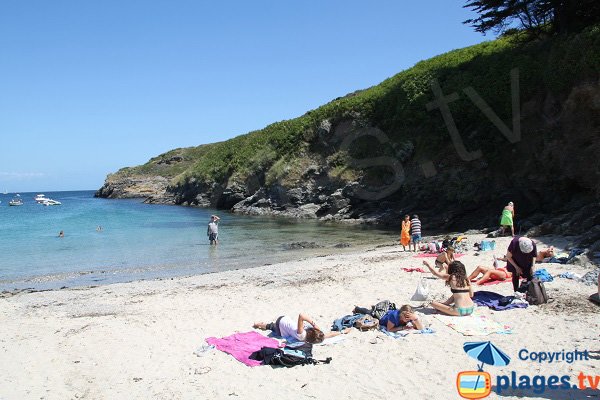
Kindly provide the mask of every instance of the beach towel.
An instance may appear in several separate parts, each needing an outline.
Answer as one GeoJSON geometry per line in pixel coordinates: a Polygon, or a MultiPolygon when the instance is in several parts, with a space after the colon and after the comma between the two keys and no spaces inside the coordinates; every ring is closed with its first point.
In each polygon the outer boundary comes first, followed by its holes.
{"type": "Polygon", "coordinates": [[[500,225],[503,226],[513,226],[513,218],[512,213],[510,210],[504,209],[502,212],[500,221],[500,225]]]}
{"type": "Polygon", "coordinates": [[[512,280],[508,278],[504,280],[491,280],[477,286],[488,286],[495,285],[503,283],[512,283],[512,280]]]}
{"type": "Polygon", "coordinates": [[[486,291],[479,291],[475,292],[472,300],[479,306],[484,306],[488,307],[497,311],[502,311],[517,308],[527,308],[529,304],[525,302],[513,301],[515,296],[506,297],[500,294],[494,292],[486,291]]]}
{"type": "Polygon", "coordinates": [[[450,316],[439,314],[435,314],[434,317],[446,325],[464,336],[485,336],[496,333],[501,334],[508,334],[512,333],[512,327],[497,322],[485,315],[483,315],[481,310],[476,308],[473,314],[469,316],[460,317],[454,316],[450,316]]]}
{"type": "Polygon", "coordinates": [[[418,272],[425,273],[425,271],[421,268],[401,268],[403,271],[408,272],[418,272]]]}
{"type": "Polygon", "coordinates": [[[252,331],[250,332],[238,333],[222,338],[210,337],[205,339],[208,344],[213,345],[219,350],[232,355],[234,358],[248,366],[252,367],[261,365],[261,361],[255,360],[249,358],[252,353],[260,350],[264,347],[279,348],[279,342],[274,339],[266,337],[256,332],[252,331]]]}
{"type": "Polygon", "coordinates": [[[411,225],[410,221],[403,221],[402,224],[401,236],[400,241],[401,245],[406,246],[408,246],[410,242],[410,229],[411,225]]]}
{"type": "Polygon", "coordinates": [[[314,346],[324,346],[336,344],[342,342],[346,340],[346,335],[340,335],[336,336],[324,339],[324,341],[320,343],[314,344],[314,346]]]}
{"type": "Polygon", "coordinates": [[[379,327],[380,331],[386,335],[396,339],[401,338],[403,338],[410,334],[432,334],[436,332],[433,329],[428,327],[421,330],[409,329],[395,332],[391,332],[389,331],[384,327],[379,327]]]}
{"type": "MultiPolygon", "coordinates": [[[[439,256],[439,252],[438,254],[424,253],[420,253],[412,257],[417,258],[435,258],[439,256]]],[[[465,255],[461,253],[455,253],[454,256],[454,258],[459,258],[465,255]]]]}

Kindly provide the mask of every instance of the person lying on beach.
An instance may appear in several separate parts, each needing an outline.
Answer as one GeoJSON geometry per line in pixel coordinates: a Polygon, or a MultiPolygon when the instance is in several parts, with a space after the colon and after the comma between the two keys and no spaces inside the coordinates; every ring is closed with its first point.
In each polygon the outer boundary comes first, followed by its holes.
{"type": "Polygon", "coordinates": [[[432,301],[431,306],[442,313],[453,316],[467,316],[473,313],[474,309],[474,304],[471,298],[473,297],[473,290],[466,275],[466,270],[464,264],[459,261],[453,261],[449,266],[447,272],[439,272],[429,265],[428,261],[424,261],[423,264],[428,267],[432,274],[441,279],[446,280],[446,285],[450,286],[452,294],[444,303],[432,301]]]}
{"type": "Polygon", "coordinates": [[[296,323],[290,316],[280,316],[275,321],[270,323],[258,322],[254,323],[253,328],[264,330],[271,330],[275,335],[283,338],[289,341],[302,341],[314,344],[323,342],[324,339],[352,331],[350,327],[340,332],[331,332],[325,333],[318,327],[313,318],[304,313],[299,313],[296,323]]]}
{"type": "Polygon", "coordinates": [[[438,269],[438,271],[446,271],[449,265],[454,261],[455,261],[454,254],[455,249],[451,246],[449,246],[445,251],[439,254],[435,261],[435,265],[438,269]]]}
{"type": "Polygon", "coordinates": [[[418,317],[410,305],[404,305],[398,310],[390,310],[385,313],[379,321],[379,325],[384,328],[389,332],[395,332],[403,330],[414,329],[421,330],[425,328],[422,322],[418,317]]]}
{"type": "MultiPolygon", "coordinates": [[[[397,309],[390,309],[383,314],[379,320],[380,326],[385,327],[390,332],[394,332],[407,329],[416,329],[420,330],[424,327],[422,320],[417,315],[410,305],[404,305],[397,309]]],[[[370,308],[355,306],[352,312],[355,314],[365,314],[376,318],[373,312],[374,306],[370,308]]]]}
{"type": "Polygon", "coordinates": [[[555,250],[553,246],[551,246],[547,248],[538,252],[536,259],[537,262],[543,262],[545,258],[550,258],[555,256],[555,250]]]}
{"type": "Polygon", "coordinates": [[[503,281],[507,279],[512,277],[512,273],[505,268],[499,266],[494,256],[494,267],[478,266],[468,277],[469,281],[473,282],[478,285],[482,285],[487,282],[496,280],[499,281],[503,281]],[[483,274],[482,278],[477,278],[479,274],[483,274]]]}

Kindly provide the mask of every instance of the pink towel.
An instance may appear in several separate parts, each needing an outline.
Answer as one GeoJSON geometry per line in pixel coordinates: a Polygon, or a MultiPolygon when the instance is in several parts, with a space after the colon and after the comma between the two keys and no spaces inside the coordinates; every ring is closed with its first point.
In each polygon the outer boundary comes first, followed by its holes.
{"type": "Polygon", "coordinates": [[[219,350],[227,353],[233,356],[234,358],[248,366],[252,367],[261,365],[261,361],[253,360],[249,358],[252,353],[259,350],[263,347],[279,348],[279,342],[275,339],[266,337],[256,332],[252,331],[251,332],[237,333],[226,337],[220,338],[210,337],[205,339],[207,343],[215,346],[219,350]]]}
{"type": "MultiPolygon", "coordinates": [[[[412,257],[417,258],[433,258],[438,257],[440,253],[421,253],[414,256],[412,257]]],[[[455,253],[454,256],[455,258],[459,258],[463,256],[464,254],[455,253]]]]}
{"type": "Polygon", "coordinates": [[[419,272],[424,273],[425,271],[421,268],[402,268],[403,271],[408,272],[419,272]]]}

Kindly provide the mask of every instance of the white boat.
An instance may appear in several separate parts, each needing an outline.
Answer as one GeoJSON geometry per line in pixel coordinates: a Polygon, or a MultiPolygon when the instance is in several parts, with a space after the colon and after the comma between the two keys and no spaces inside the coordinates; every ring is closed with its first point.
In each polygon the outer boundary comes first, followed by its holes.
{"type": "Polygon", "coordinates": [[[9,202],[9,206],[19,206],[23,205],[23,203],[22,199],[21,199],[19,194],[17,194],[16,197],[15,197],[9,202]]]}
{"type": "Polygon", "coordinates": [[[46,198],[44,194],[39,194],[35,196],[34,200],[38,203],[42,203],[46,200],[48,200],[48,198],[46,198]]]}
{"type": "Polygon", "coordinates": [[[61,205],[62,203],[58,201],[52,199],[46,198],[40,203],[46,206],[48,206],[61,205]]]}

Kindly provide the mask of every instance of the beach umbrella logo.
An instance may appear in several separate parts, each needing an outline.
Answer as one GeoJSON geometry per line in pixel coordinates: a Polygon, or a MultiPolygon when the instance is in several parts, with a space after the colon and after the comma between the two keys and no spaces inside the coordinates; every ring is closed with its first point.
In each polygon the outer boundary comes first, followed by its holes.
{"type": "Polygon", "coordinates": [[[464,343],[463,348],[467,355],[479,361],[478,371],[463,371],[458,374],[456,382],[458,392],[461,397],[468,399],[479,399],[487,397],[491,392],[491,375],[487,372],[483,371],[484,364],[495,366],[507,366],[510,362],[510,357],[489,341],[484,342],[470,342],[464,343]]]}

